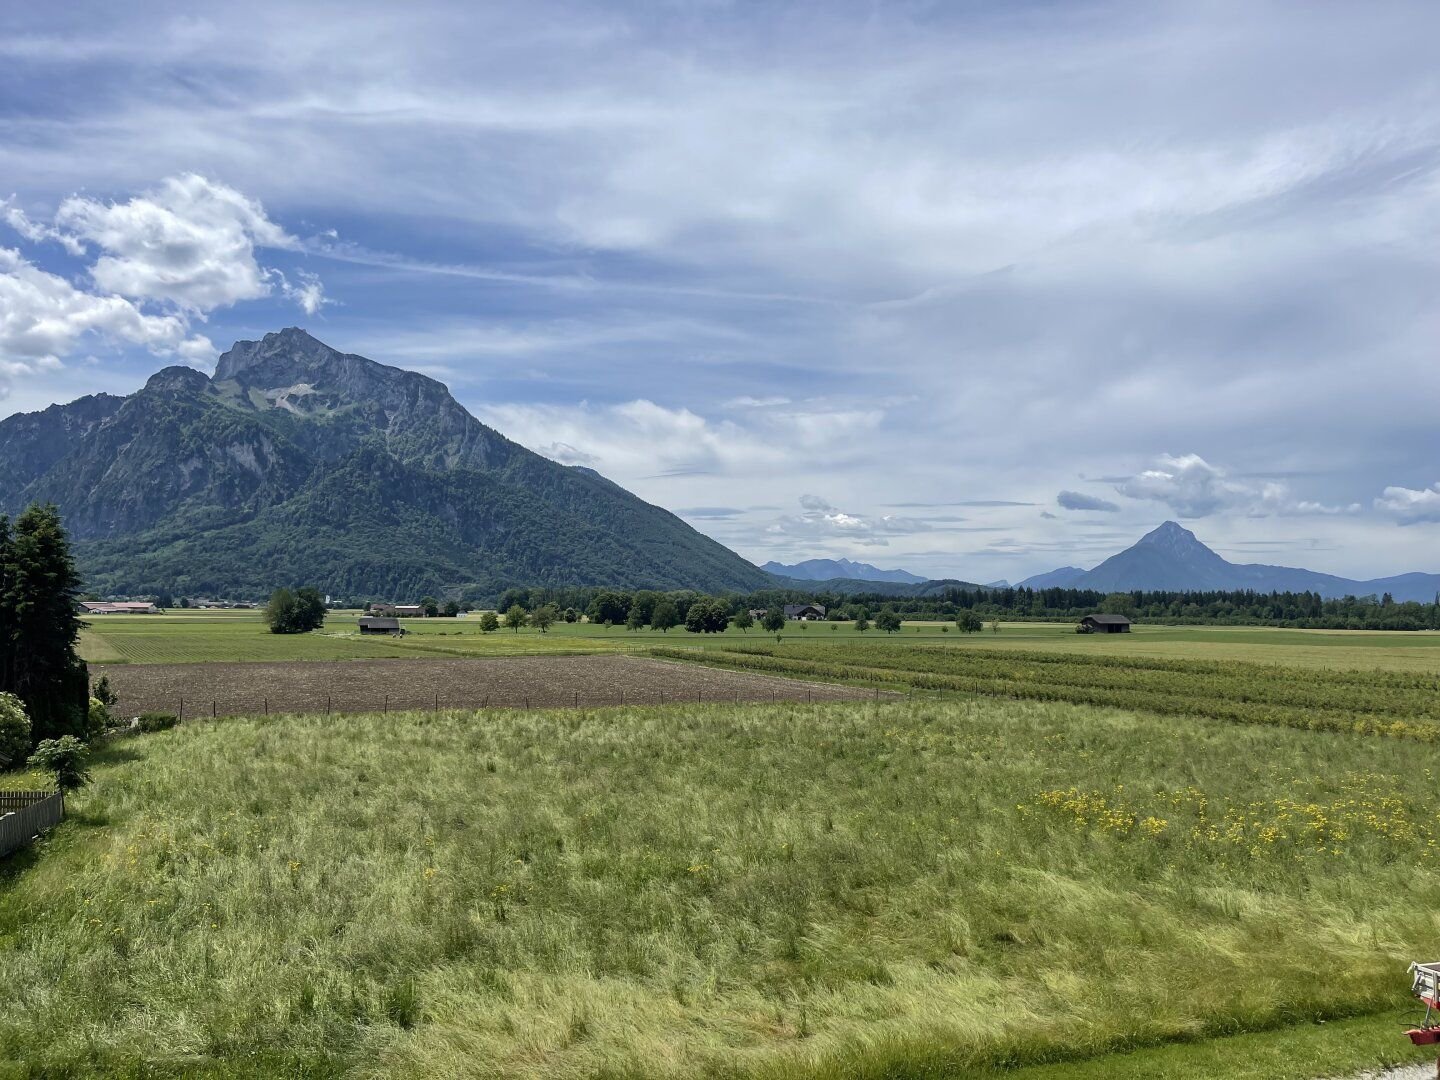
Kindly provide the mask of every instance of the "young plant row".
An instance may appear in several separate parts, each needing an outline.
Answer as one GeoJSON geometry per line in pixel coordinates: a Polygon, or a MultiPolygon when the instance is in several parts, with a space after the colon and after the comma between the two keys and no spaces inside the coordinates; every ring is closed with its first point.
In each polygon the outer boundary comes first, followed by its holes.
{"type": "Polygon", "coordinates": [[[831,679],[925,690],[1112,707],[1170,715],[1187,715],[1238,723],[1276,725],[1306,730],[1342,732],[1440,742],[1440,726],[1432,694],[1387,692],[1347,693],[1343,682],[1332,697],[1325,692],[1324,672],[1294,672],[1235,663],[1234,674],[1216,674],[1208,679],[1171,670],[1138,669],[1117,685],[1106,685],[1113,663],[1093,664],[1088,658],[1030,668],[1014,661],[1015,654],[1001,655],[907,647],[847,649],[841,663],[831,651],[826,659],[807,658],[804,646],[694,651],[658,648],[652,654],[737,669],[796,677],[831,679]]]}

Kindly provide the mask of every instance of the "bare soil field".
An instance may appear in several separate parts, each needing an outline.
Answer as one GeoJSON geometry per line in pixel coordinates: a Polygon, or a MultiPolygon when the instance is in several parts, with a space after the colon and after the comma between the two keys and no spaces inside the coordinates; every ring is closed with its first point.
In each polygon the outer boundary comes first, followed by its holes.
{"type": "Polygon", "coordinates": [[[311,661],[92,666],[92,679],[106,675],[119,699],[115,712],[124,717],[150,711],[216,716],[327,711],[348,713],[429,708],[529,707],[575,707],[692,702],[844,701],[874,697],[875,691],[614,654],[586,656],[525,656],[467,659],[372,659],[330,662],[311,661]]]}

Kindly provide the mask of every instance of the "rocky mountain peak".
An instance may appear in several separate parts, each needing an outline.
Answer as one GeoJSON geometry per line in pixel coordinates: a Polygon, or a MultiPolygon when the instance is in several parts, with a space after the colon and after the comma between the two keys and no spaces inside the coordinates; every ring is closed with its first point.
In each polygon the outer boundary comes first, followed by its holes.
{"type": "Polygon", "coordinates": [[[282,374],[287,373],[304,374],[319,366],[332,364],[343,356],[299,327],[289,327],[277,332],[267,333],[260,341],[246,340],[238,341],[218,359],[215,381],[239,379],[248,373],[282,374]]]}
{"type": "Polygon", "coordinates": [[[151,376],[145,384],[145,390],[152,392],[203,392],[209,384],[210,380],[204,373],[196,369],[180,365],[165,367],[151,376]]]}

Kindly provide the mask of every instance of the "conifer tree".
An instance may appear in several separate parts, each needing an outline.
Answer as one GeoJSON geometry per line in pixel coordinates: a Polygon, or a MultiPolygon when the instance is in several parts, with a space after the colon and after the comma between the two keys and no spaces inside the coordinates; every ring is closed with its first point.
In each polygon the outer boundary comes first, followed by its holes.
{"type": "Polygon", "coordinates": [[[14,693],[25,705],[36,741],[70,734],[85,736],[89,697],[88,669],[74,651],[82,624],[75,605],[81,584],[58,511],[53,505],[34,504],[25,510],[12,524],[0,516],[0,691],[14,693]]]}

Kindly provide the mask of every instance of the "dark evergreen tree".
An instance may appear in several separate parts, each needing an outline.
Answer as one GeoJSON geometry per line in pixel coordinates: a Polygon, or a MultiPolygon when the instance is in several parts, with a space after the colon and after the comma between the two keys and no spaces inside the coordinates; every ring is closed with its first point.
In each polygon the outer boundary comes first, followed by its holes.
{"type": "Polygon", "coordinates": [[[66,534],[55,506],[36,504],[25,510],[12,525],[0,516],[0,691],[12,692],[24,703],[36,742],[69,734],[85,737],[89,697],[88,669],[74,651],[82,624],[75,604],[81,588],[66,534]]]}

